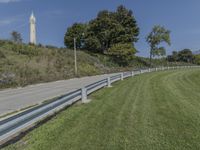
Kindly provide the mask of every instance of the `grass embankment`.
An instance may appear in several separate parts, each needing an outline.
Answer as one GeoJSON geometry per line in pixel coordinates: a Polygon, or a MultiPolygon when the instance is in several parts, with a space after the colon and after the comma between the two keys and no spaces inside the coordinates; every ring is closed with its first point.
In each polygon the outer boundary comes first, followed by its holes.
{"type": "MultiPolygon", "coordinates": [[[[24,86],[43,82],[47,82],[66,79],[77,77],[74,74],[74,51],[72,50],[47,46],[37,46],[21,44],[17,44],[7,41],[0,40],[0,89],[4,88],[24,86]]],[[[78,73],[78,77],[94,75],[108,73],[124,71],[129,70],[134,68],[147,67],[149,66],[149,59],[147,58],[135,57],[128,67],[120,67],[112,58],[107,55],[98,54],[85,51],[77,51],[78,73]]],[[[154,66],[165,65],[182,65],[185,63],[174,64],[170,64],[164,59],[157,59],[153,60],[154,66]]]]}
{"type": "Polygon", "coordinates": [[[33,150],[42,150],[46,149],[59,150],[121,150],[140,149],[138,150],[173,149],[185,150],[192,149],[200,149],[200,79],[200,70],[188,70],[170,71],[146,74],[125,80],[125,81],[116,83],[114,87],[101,90],[91,96],[92,102],[88,104],[74,106],[66,110],[59,114],[47,123],[34,130],[26,136],[20,141],[6,148],[10,150],[24,149],[33,150]]]}
{"type": "MultiPolygon", "coordinates": [[[[66,79],[75,77],[74,72],[74,51],[72,50],[53,47],[36,46],[30,45],[21,44],[17,44],[7,41],[0,41],[0,88],[3,88],[19,86],[24,86],[37,83],[44,82],[66,79]]],[[[97,55],[93,56],[86,52],[82,51],[77,51],[78,73],[77,77],[85,76],[101,74],[118,71],[122,69],[117,64],[110,60],[110,58],[104,55],[97,55]]]]}

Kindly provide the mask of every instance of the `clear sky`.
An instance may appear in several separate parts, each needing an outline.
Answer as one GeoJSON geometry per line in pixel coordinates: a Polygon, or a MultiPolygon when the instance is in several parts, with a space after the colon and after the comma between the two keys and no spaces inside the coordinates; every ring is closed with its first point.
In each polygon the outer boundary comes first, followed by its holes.
{"type": "Polygon", "coordinates": [[[31,12],[33,10],[37,19],[37,38],[38,43],[60,46],[64,46],[63,41],[64,34],[67,28],[75,22],[86,22],[95,17],[98,11],[105,9],[114,11],[118,5],[122,4],[133,11],[140,28],[140,39],[136,45],[136,48],[140,51],[137,55],[144,56],[148,56],[149,48],[145,41],[146,36],[154,25],[160,25],[164,26],[171,31],[171,35],[172,45],[167,48],[169,54],[173,50],[180,50],[184,48],[190,48],[195,51],[200,49],[200,0],[0,0],[0,38],[3,39],[10,37],[9,33],[14,30],[19,31],[22,35],[25,42],[28,42],[29,38],[29,28],[28,23],[31,12]]]}

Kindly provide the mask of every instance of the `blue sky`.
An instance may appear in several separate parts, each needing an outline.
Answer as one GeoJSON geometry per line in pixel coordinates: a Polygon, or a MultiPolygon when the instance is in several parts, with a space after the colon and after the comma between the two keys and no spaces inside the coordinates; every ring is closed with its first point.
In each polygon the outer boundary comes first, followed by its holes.
{"type": "Polygon", "coordinates": [[[86,22],[95,17],[98,11],[105,9],[114,11],[118,5],[122,4],[133,11],[140,28],[140,39],[136,45],[136,48],[140,51],[137,55],[144,56],[149,56],[148,46],[145,41],[146,36],[154,25],[160,25],[164,26],[171,31],[171,36],[172,44],[170,47],[166,46],[168,53],[169,53],[173,50],[180,50],[184,48],[190,48],[195,51],[200,49],[200,0],[0,0],[0,39],[7,39],[10,37],[9,33],[14,30],[19,31],[22,35],[25,42],[28,42],[29,36],[29,31],[28,20],[32,10],[34,11],[37,19],[37,37],[38,43],[60,46],[64,46],[63,41],[64,34],[67,28],[75,22],[86,22]]]}

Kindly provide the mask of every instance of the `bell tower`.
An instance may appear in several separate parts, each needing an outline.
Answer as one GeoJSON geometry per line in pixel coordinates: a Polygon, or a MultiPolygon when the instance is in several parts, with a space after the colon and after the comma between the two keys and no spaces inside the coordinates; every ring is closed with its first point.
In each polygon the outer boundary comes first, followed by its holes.
{"type": "Polygon", "coordinates": [[[33,12],[32,13],[30,17],[30,43],[35,44],[36,44],[36,19],[33,12]]]}

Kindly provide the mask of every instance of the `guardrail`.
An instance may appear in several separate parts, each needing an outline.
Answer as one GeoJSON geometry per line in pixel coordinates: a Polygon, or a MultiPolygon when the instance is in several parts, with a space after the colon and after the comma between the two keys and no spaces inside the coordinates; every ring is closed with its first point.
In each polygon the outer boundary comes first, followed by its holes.
{"type": "Polygon", "coordinates": [[[167,67],[151,68],[135,70],[130,72],[119,73],[118,75],[112,76],[94,83],[86,86],[81,89],[76,90],[60,97],[59,97],[53,101],[45,103],[15,115],[7,118],[0,121],[0,144],[6,141],[12,137],[18,134],[25,129],[26,129],[31,126],[45,118],[52,115],[66,107],[80,100],[84,103],[88,102],[87,96],[92,93],[104,87],[111,87],[111,84],[117,81],[130,77],[144,73],[166,70],[168,70],[186,68],[196,68],[200,66],[178,66],[176,67],[167,67]]]}

